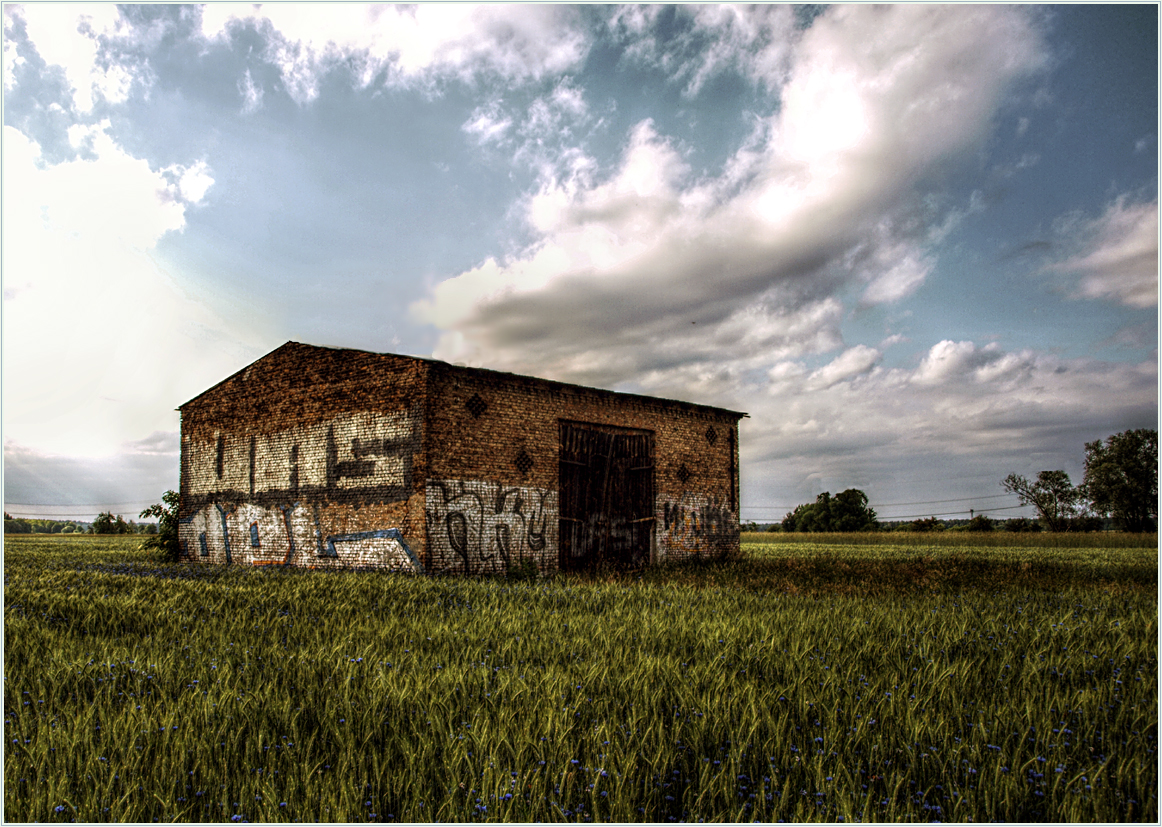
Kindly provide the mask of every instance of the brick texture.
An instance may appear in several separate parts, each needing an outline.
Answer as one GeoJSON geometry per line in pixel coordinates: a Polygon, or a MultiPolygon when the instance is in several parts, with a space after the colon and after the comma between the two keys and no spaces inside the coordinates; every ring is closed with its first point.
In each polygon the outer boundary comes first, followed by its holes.
{"type": "Polygon", "coordinates": [[[384,567],[408,571],[499,574],[528,562],[544,573],[560,564],[560,438],[562,421],[610,432],[644,435],[653,447],[653,520],[640,521],[649,532],[649,561],[727,554],[738,548],[738,412],[600,390],[416,358],[288,343],[182,406],[182,449],[179,533],[185,559],[212,563],[279,564],[319,567],[384,567]]]}

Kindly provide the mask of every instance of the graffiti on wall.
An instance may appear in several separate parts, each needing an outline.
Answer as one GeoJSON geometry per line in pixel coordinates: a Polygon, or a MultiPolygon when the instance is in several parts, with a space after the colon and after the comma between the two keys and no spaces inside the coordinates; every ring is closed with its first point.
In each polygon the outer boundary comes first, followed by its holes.
{"type": "Polygon", "coordinates": [[[677,501],[663,500],[660,514],[662,530],[659,539],[659,545],[664,552],[675,552],[679,554],[700,556],[724,553],[737,541],[737,517],[725,502],[716,497],[697,494],[685,493],[677,501]]]}
{"type": "Polygon", "coordinates": [[[346,565],[401,570],[422,571],[422,567],[397,527],[328,536],[321,530],[317,506],[296,502],[288,505],[263,506],[247,502],[232,508],[213,502],[179,522],[179,539],[185,556],[202,562],[256,564],[315,565],[331,559],[346,565]]]}
{"type": "Polygon", "coordinates": [[[208,439],[182,441],[183,492],[194,509],[217,500],[247,501],[267,506],[321,496],[392,503],[412,494],[412,455],[419,447],[420,431],[419,417],[409,410],[386,414],[367,412],[343,415],[328,421],[267,434],[244,435],[218,432],[208,439]]]}
{"type": "Polygon", "coordinates": [[[449,481],[429,480],[426,489],[426,513],[431,564],[434,569],[471,574],[491,572],[504,573],[519,560],[532,559],[540,568],[546,563],[546,553],[555,555],[558,505],[556,492],[538,488],[506,486],[486,481],[449,481]]]}

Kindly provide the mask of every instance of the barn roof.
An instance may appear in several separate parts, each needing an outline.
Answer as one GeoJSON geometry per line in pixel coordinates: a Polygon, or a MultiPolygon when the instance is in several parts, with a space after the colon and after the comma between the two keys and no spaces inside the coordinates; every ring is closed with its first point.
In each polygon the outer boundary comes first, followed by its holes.
{"type": "Polygon", "coordinates": [[[692,410],[699,410],[740,419],[749,414],[717,407],[641,394],[620,392],[484,368],[469,367],[426,358],[394,354],[387,354],[357,349],[320,346],[289,341],[179,406],[180,411],[197,402],[240,375],[245,373],[252,367],[287,349],[296,349],[305,357],[324,354],[334,357],[349,354],[355,358],[377,357],[397,363],[403,362],[426,363],[446,372],[460,372],[477,375],[491,375],[556,390],[572,390],[616,398],[631,399],[692,410]]]}

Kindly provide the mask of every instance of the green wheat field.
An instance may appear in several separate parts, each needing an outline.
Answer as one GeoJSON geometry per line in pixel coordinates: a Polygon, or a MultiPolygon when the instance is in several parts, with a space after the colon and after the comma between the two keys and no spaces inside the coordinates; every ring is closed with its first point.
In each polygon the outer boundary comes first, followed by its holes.
{"type": "Polygon", "coordinates": [[[537,580],[459,579],[367,572],[338,573],[160,563],[131,538],[7,536],[4,549],[4,818],[9,821],[182,822],[369,821],[994,821],[1110,822],[1158,820],[1157,537],[1008,535],[790,535],[744,535],[742,560],[663,567],[632,574],[579,575],[537,580]]]}

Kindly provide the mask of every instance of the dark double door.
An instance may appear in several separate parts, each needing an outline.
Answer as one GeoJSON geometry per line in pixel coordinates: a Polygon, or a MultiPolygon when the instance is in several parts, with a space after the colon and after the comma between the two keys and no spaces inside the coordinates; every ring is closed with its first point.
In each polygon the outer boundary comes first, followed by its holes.
{"type": "Polygon", "coordinates": [[[604,565],[634,567],[649,564],[654,532],[654,436],[652,432],[581,423],[561,422],[559,463],[560,519],[559,527],[560,567],[565,570],[604,565]]]}

